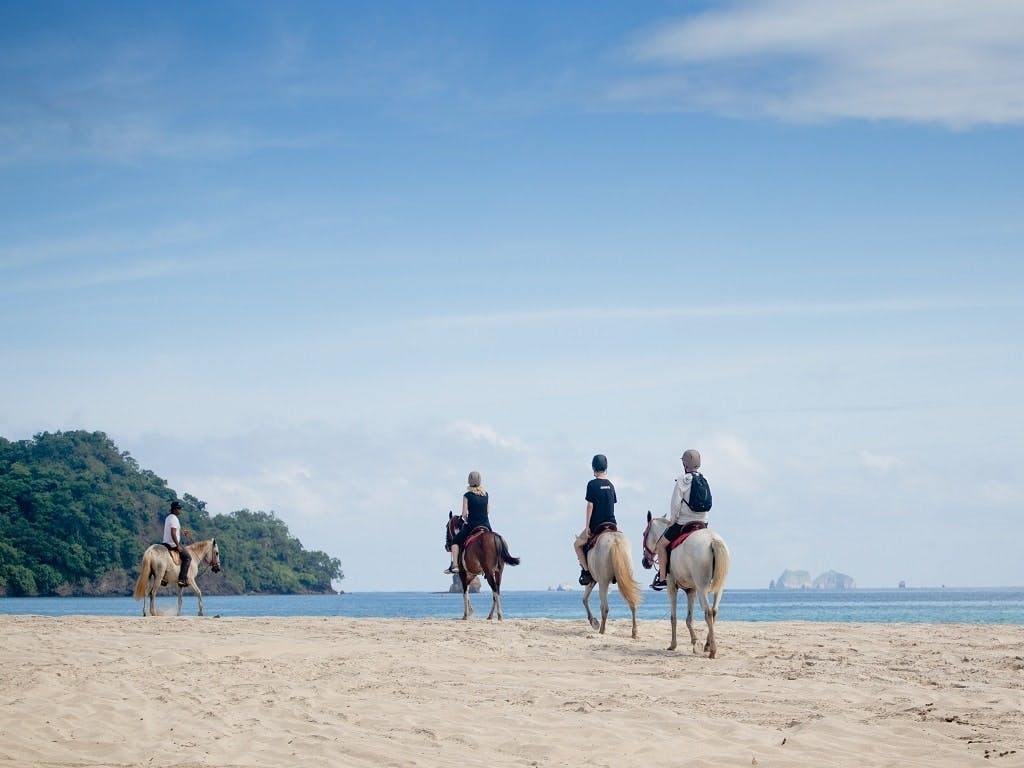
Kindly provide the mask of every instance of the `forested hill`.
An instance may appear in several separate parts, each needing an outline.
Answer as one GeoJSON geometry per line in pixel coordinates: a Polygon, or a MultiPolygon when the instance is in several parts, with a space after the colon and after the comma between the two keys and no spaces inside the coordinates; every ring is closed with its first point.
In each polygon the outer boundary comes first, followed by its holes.
{"type": "MultiPolygon", "coordinates": [[[[0,437],[0,595],[128,595],[135,583],[144,549],[162,538],[164,517],[176,495],[153,471],[142,469],[127,452],[121,452],[103,432],[76,431],[38,434],[31,440],[12,442],[0,437]]],[[[204,502],[186,493],[179,497],[183,505],[182,524],[193,532],[193,540],[217,538],[223,567],[219,575],[206,570],[200,577],[201,589],[210,594],[275,593],[333,593],[332,581],[343,578],[340,561],[320,551],[306,551],[273,513],[244,511],[209,516],[204,502]]]]}

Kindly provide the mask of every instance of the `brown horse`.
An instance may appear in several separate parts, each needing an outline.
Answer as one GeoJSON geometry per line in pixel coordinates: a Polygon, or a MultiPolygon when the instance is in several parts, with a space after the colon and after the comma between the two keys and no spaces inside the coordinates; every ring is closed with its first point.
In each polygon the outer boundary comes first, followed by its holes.
{"type": "MultiPolygon", "coordinates": [[[[149,607],[148,615],[156,615],[155,602],[156,593],[162,585],[176,579],[179,569],[179,564],[175,562],[166,546],[162,544],[153,544],[145,551],[142,561],[141,570],[134,589],[133,596],[136,600],[143,599],[143,616],[147,615],[146,597],[148,597],[149,607]]],[[[214,573],[220,572],[219,548],[215,539],[195,542],[187,546],[192,558],[187,574],[188,585],[196,594],[198,602],[198,616],[204,616],[204,609],[202,594],[196,582],[199,562],[208,564],[214,573]]],[[[181,615],[184,587],[178,585],[177,615],[181,615]]]]}
{"type": "MultiPolygon", "coordinates": [[[[500,593],[500,588],[503,569],[505,564],[515,566],[520,563],[520,559],[510,554],[505,541],[500,535],[482,527],[476,531],[470,532],[461,548],[459,563],[459,573],[463,589],[464,605],[463,621],[467,619],[473,612],[469,596],[469,585],[477,575],[483,575],[492,590],[492,608],[487,618],[490,620],[496,616],[499,621],[503,620],[500,593]]],[[[450,512],[446,530],[446,549],[450,551],[456,535],[464,524],[464,520],[450,512]]]]}

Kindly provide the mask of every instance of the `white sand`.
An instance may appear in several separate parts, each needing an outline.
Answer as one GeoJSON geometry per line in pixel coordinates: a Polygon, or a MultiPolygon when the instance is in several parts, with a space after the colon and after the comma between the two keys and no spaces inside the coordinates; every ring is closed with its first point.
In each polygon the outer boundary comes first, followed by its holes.
{"type": "Polygon", "coordinates": [[[668,621],[642,621],[640,641],[630,641],[628,621],[617,620],[602,637],[581,621],[523,620],[487,621],[278,618],[125,618],[0,616],[0,765],[23,766],[637,766],[1024,766],[1024,626],[1000,626],[720,622],[718,660],[691,656],[688,644],[667,653],[668,621]]]}

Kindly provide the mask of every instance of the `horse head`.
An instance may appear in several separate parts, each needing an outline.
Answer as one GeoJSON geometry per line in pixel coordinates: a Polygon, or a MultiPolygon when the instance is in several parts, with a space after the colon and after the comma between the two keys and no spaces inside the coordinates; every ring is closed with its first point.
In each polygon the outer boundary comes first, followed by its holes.
{"type": "Polygon", "coordinates": [[[219,573],[221,569],[219,557],[219,548],[215,539],[213,539],[209,552],[209,559],[211,570],[215,573],[219,573]]]}
{"type": "Polygon", "coordinates": [[[647,513],[647,525],[644,531],[642,539],[643,543],[643,553],[642,566],[646,569],[650,569],[653,565],[655,561],[655,549],[657,542],[668,526],[668,521],[666,517],[653,518],[652,514],[649,510],[647,513]]]}
{"type": "Polygon", "coordinates": [[[450,551],[455,539],[455,537],[461,528],[464,522],[461,516],[456,516],[450,509],[449,518],[446,527],[446,542],[445,547],[446,551],[450,551]]]}

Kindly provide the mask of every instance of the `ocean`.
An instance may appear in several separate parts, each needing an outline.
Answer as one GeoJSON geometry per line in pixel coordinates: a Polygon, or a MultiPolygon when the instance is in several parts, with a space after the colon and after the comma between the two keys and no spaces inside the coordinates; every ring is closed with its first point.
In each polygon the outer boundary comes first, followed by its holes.
{"type": "MultiPolygon", "coordinates": [[[[1024,624],[1024,587],[1007,588],[861,589],[837,591],[799,590],[725,590],[719,619],[729,621],[767,622],[772,621],[1024,624]]],[[[461,594],[422,592],[365,592],[334,595],[248,596],[204,596],[206,616],[285,617],[462,618],[461,594]]],[[[0,598],[0,614],[61,616],[72,615],[130,616],[141,615],[141,603],[128,597],[95,598],[47,598],[0,598]]],[[[502,594],[504,618],[543,618],[561,620],[585,620],[581,590],[567,591],[508,591],[502,594]]],[[[638,618],[652,620],[668,619],[669,614],[667,594],[645,590],[638,618]]],[[[491,603],[491,593],[485,589],[471,596],[476,619],[485,618],[491,603]]],[[[628,608],[614,589],[610,594],[610,619],[629,617],[628,608]]],[[[177,598],[168,594],[158,597],[157,610],[173,610],[177,598]]],[[[184,614],[196,615],[196,599],[187,592],[183,607],[184,614]]],[[[590,599],[592,612],[599,613],[599,597],[595,590],[590,599]]],[[[685,597],[680,593],[681,614],[685,612],[685,597]]],[[[703,620],[698,604],[695,617],[703,620]]]]}

